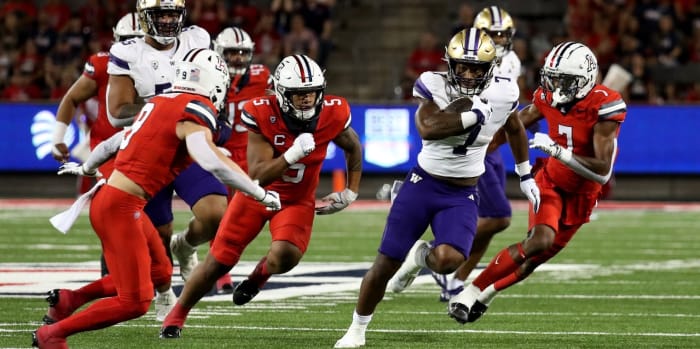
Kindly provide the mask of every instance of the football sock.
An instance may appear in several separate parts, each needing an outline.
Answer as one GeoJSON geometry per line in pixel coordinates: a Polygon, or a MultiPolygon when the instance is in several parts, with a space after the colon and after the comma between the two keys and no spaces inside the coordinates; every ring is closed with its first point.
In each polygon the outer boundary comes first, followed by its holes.
{"type": "Polygon", "coordinates": [[[505,289],[518,282],[524,279],[524,278],[520,276],[518,272],[514,272],[495,282],[493,285],[495,289],[499,291],[505,289]]]}
{"type": "Polygon", "coordinates": [[[452,278],[448,283],[447,288],[450,290],[454,290],[460,287],[464,286],[464,280],[460,280],[456,278],[452,278]]]}
{"type": "Polygon", "coordinates": [[[487,306],[489,306],[493,299],[497,294],[498,292],[495,286],[493,285],[489,285],[477,296],[477,300],[483,304],[487,306]]]}
{"type": "Polygon", "coordinates": [[[367,326],[371,321],[373,315],[372,314],[368,315],[359,315],[355,310],[353,313],[353,321],[351,326],[366,328],[367,326]]]}
{"type": "Polygon", "coordinates": [[[267,269],[267,258],[265,255],[259,262],[256,266],[254,270],[248,277],[249,280],[258,286],[258,288],[262,288],[270,277],[271,275],[267,269]]]}
{"type": "Polygon", "coordinates": [[[183,328],[186,319],[191,308],[186,307],[177,302],[173,308],[167,316],[163,323],[163,327],[172,326],[176,326],[179,328],[183,328]]]}
{"type": "Polygon", "coordinates": [[[99,279],[86,285],[81,288],[68,293],[71,294],[70,299],[72,306],[76,309],[89,302],[100,298],[111,297],[118,294],[111,275],[107,275],[99,279]]]}
{"type": "Polygon", "coordinates": [[[122,300],[117,296],[107,298],[103,298],[94,302],[84,310],[76,313],[65,319],[55,324],[51,325],[51,335],[64,338],[68,336],[76,333],[100,329],[108,327],[118,323],[133,319],[141,316],[147,312],[151,304],[151,300],[126,302],[122,300]]]}
{"type": "Polygon", "coordinates": [[[473,284],[483,291],[483,289],[518,269],[520,264],[515,262],[510,255],[508,247],[499,252],[489,264],[473,282],[473,284]]]}

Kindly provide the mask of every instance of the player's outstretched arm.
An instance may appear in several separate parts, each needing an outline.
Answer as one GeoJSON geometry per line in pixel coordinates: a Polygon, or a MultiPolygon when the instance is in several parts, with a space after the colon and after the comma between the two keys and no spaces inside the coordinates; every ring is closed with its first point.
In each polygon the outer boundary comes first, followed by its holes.
{"type": "Polygon", "coordinates": [[[65,134],[69,124],[76,113],[76,110],[80,104],[86,101],[90,98],[97,95],[98,91],[97,83],[92,79],[81,75],[73,84],[61,100],[58,107],[56,115],[56,121],[52,138],[53,145],[52,150],[52,156],[58,161],[68,161],[70,157],[70,151],[64,141],[65,134]]]}
{"type": "Polygon", "coordinates": [[[213,174],[218,180],[234,189],[239,190],[251,196],[270,208],[276,210],[280,209],[279,196],[275,193],[267,191],[252,180],[239,166],[218,150],[212,140],[212,135],[209,129],[195,123],[188,121],[178,122],[176,129],[178,137],[185,140],[188,152],[193,159],[203,168],[213,174]]]}
{"type": "Polygon", "coordinates": [[[351,127],[347,127],[344,131],[339,134],[333,141],[336,145],[344,151],[346,161],[347,177],[347,182],[346,187],[343,191],[331,193],[321,199],[322,205],[316,208],[316,213],[320,215],[335,213],[344,209],[357,199],[362,171],[362,147],[358,135],[351,127]]]}

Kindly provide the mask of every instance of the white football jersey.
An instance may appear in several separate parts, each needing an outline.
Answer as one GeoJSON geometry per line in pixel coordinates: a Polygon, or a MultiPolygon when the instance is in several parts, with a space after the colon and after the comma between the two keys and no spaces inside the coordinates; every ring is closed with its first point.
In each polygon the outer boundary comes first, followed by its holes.
{"type": "MultiPolygon", "coordinates": [[[[438,140],[423,140],[421,150],[418,155],[418,165],[430,174],[448,177],[459,178],[478,177],[485,171],[484,160],[488,146],[497,130],[504,125],[508,117],[518,106],[519,90],[517,83],[512,79],[498,79],[494,78],[487,89],[480,94],[481,98],[489,101],[493,109],[493,113],[491,117],[481,129],[473,142],[467,144],[469,133],[453,136],[438,140]]],[[[425,72],[419,77],[414,86],[413,96],[431,100],[437,104],[439,108],[443,109],[452,101],[461,96],[448,82],[446,72],[425,72]]]]}
{"type": "Polygon", "coordinates": [[[515,80],[521,75],[521,63],[516,53],[511,50],[506,53],[501,60],[500,64],[495,65],[493,73],[494,77],[506,77],[511,78],[515,80]]]}
{"type": "Polygon", "coordinates": [[[144,38],[136,38],[114,43],[110,49],[110,57],[107,71],[111,75],[129,75],[134,82],[134,86],[139,97],[147,98],[170,91],[175,72],[174,63],[184,57],[186,53],[195,48],[208,48],[211,42],[208,32],[199,26],[190,26],[183,29],[177,40],[173,49],[161,51],[157,50],[145,42],[144,38]]]}

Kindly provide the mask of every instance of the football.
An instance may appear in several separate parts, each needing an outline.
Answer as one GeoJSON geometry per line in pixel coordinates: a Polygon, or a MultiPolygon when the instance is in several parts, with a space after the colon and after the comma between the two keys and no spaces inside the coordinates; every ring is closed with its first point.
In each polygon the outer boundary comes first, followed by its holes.
{"type": "Polygon", "coordinates": [[[445,107],[444,110],[446,112],[455,113],[459,113],[470,110],[473,104],[471,98],[464,96],[466,97],[461,97],[454,100],[445,107]]]}

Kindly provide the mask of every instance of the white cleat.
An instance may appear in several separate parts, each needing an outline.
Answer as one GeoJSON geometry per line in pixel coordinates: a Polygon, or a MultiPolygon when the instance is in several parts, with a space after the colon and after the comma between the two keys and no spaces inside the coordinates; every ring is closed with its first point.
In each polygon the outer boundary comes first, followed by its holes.
{"type": "Polygon", "coordinates": [[[388,289],[395,293],[399,293],[409,287],[422,269],[423,268],[416,263],[418,256],[425,256],[425,253],[419,253],[419,251],[426,249],[430,249],[430,244],[426,241],[422,240],[418,240],[409,251],[404,262],[395,275],[388,281],[388,289]]]}
{"type": "Polygon", "coordinates": [[[198,262],[197,249],[191,246],[187,243],[183,234],[177,234],[172,237],[170,244],[171,253],[179,262],[181,276],[185,282],[198,262]]]}
{"type": "Polygon", "coordinates": [[[155,304],[156,320],[162,322],[175,305],[177,298],[171,287],[169,290],[163,293],[157,293],[155,300],[155,304]]]}
{"type": "Polygon", "coordinates": [[[334,348],[359,348],[365,345],[365,329],[350,327],[344,336],[335,343],[334,348]]]}

